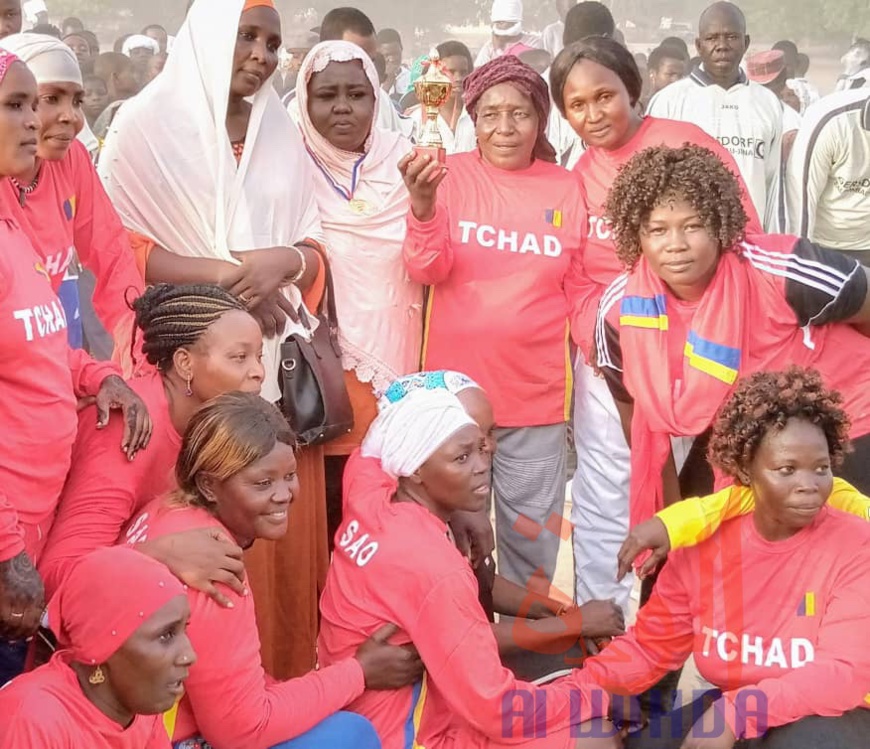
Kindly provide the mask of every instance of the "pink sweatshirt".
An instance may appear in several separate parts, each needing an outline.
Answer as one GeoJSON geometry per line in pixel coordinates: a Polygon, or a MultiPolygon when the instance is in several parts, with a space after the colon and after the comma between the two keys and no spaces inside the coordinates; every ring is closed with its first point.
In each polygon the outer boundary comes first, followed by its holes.
{"type": "MultiPolygon", "coordinates": [[[[188,635],[198,658],[185,684],[185,695],[179,707],[172,743],[201,735],[217,749],[264,749],[299,736],[358,697],[365,688],[363,671],[359,663],[352,655],[333,665],[284,682],[275,682],[267,677],[261,664],[260,647],[253,596],[239,596],[225,587],[224,591],[235,607],[228,609],[220,606],[204,593],[188,589],[191,614],[188,635]]],[[[218,528],[231,537],[230,531],[204,509],[192,507],[174,508],[162,500],[155,500],[128,527],[126,541],[131,544],[166,535],[201,528],[218,528]]]]}
{"type": "Polygon", "coordinates": [[[43,161],[37,186],[27,197],[23,208],[19,203],[17,190],[8,179],[0,180],[0,199],[9,213],[21,226],[30,239],[51,279],[53,289],[58,289],[75,253],[86,268],[92,271],[96,279],[93,301],[95,310],[109,333],[113,333],[120,321],[133,325],[133,316],[125,301],[142,294],[143,282],[137,270],[127,234],[103,187],[87,152],[81,142],[75,141],[62,161],[43,161]]]}
{"type": "Polygon", "coordinates": [[[72,455],[72,462],[60,501],[59,508],[39,564],[39,570],[45,584],[47,597],[51,596],[80,558],[95,549],[114,545],[129,521],[151,500],[164,494],[175,486],[174,470],[181,444],[181,438],[171,420],[162,377],[155,369],[151,374],[128,381],[129,386],[144,401],[152,420],[153,429],[150,444],[130,462],[119,448],[124,430],[123,419],[113,417],[105,428],[97,430],[94,406],[79,411],[78,428],[72,455]]]}
{"type": "Polygon", "coordinates": [[[411,280],[431,286],[423,361],[424,369],[453,369],[471,376],[488,392],[499,427],[516,427],[554,424],[566,421],[570,403],[567,334],[578,287],[587,283],[583,266],[586,225],[585,199],[578,177],[556,165],[538,161],[521,171],[506,171],[487,165],[476,152],[448,156],[449,175],[439,188],[436,214],[432,220],[420,223],[409,211],[403,255],[411,280]]]}
{"type": "Polygon", "coordinates": [[[380,627],[391,622],[401,629],[390,642],[395,644],[414,643],[427,669],[423,683],[393,691],[366,691],[349,708],[371,720],[385,749],[404,749],[416,746],[432,749],[477,749],[504,744],[533,746],[537,749],[568,749],[577,743],[571,732],[580,723],[607,712],[607,696],[595,687],[579,690],[575,674],[540,688],[519,680],[501,663],[493,631],[479,602],[477,584],[471,568],[448,537],[446,524],[419,504],[392,502],[396,486],[374,459],[361,458],[358,451],[349,460],[344,477],[345,515],[336,535],[336,549],[321,602],[322,623],[318,646],[322,664],[340,663],[380,627]],[[523,720],[531,712],[536,720],[523,720]]]}
{"type": "Polygon", "coordinates": [[[836,716],[858,707],[870,708],[870,652],[865,643],[870,622],[870,589],[865,578],[870,565],[870,526],[861,519],[826,507],[811,525],[783,542],[771,543],[757,534],[752,514],[728,521],[707,542],[671,553],[647,605],[640,610],[636,628],[614,641],[599,655],[585,661],[581,678],[619,694],[638,694],[693,655],[700,674],[724,693],[718,704],[737,739],[759,737],[769,728],[789,724],[809,715],[836,716]]]}
{"type": "Polygon", "coordinates": [[[110,719],[85,697],[76,674],[69,665],[71,658],[69,651],[58,651],[47,664],[20,676],[0,691],[0,749],[67,749],[74,747],[93,749],[171,749],[161,715],[138,715],[126,729],[110,719]]]}
{"type": "Polygon", "coordinates": [[[33,560],[37,561],[45,541],[70,464],[72,448],[76,432],[76,397],[97,394],[103,378],[120,372],[113,364],[93,361],[85,352],[68,349],[65,314],[42,263],[25,235],[12,219],[0,219],[0,561],[5,561],[26,550],[33,560]]]}

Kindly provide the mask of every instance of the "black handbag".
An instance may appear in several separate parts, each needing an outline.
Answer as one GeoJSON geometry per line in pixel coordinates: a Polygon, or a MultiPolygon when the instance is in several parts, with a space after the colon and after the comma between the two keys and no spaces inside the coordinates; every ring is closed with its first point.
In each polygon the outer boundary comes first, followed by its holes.
{"type": "Polygon", "coordinates": [[[300,445],[315,445],[327,442],[351,431],[353,427],[353,412],[345,382],[338,336],[338,326],[332,275],[328,263],[323,259],[325,266],[325,291],[317,311],[318,327],[311,333],[309,314],[303,304],[299,311],[299,321],[309,332],[309,338],[299,335],[292,335],[281,344],[281,358],[279,372],[279,385],[282,391],[281,410],[296,433],[300,445]]]}

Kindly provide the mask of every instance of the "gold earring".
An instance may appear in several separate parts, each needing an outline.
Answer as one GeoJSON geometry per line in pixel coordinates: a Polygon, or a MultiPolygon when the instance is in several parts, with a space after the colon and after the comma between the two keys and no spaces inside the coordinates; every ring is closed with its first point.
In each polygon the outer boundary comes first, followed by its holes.
{"type": "Polygon", "coordinates": [[[192,396],[193,392],[191,386],[192,381],[192,377],[188,376],[187,380],[186,381],[186,393],[187,397],[192,396]]]}
{"type": "Polygon", "coordinates": [[[105,675],[100,666],[98,665],[88,678],[89,683],[95,686],[104,683],[106,679],[105,675]]]}

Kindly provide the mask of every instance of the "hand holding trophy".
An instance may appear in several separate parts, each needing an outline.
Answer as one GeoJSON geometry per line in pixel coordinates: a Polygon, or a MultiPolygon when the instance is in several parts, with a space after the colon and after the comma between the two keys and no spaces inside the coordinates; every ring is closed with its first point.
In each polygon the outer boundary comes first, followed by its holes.
{"type": "Polygon", "coordinates": [[[439,108],[450,98],[453,87],[452,79],[444,69],[437,51],[433,49],[430,52],[428,61],[423,62],[424,71],[414,84],[415,93],[425,112],[425,120],[417,145],[414,150],[417,155],[428,155],[433,162],[446,163],[446,153],[438,127],[439,108]]]}

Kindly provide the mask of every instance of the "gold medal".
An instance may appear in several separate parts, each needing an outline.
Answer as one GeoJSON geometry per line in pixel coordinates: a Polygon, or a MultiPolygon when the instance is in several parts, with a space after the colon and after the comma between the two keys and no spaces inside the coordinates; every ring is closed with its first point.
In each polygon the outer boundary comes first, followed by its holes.
{"type": "Polygon", "coordinates": [[[374,208],[368,201],[357,198],[351,198],[348,203],[350,209],[354,214],[362,216],[371,216],[374,212],[374,208]]]}

